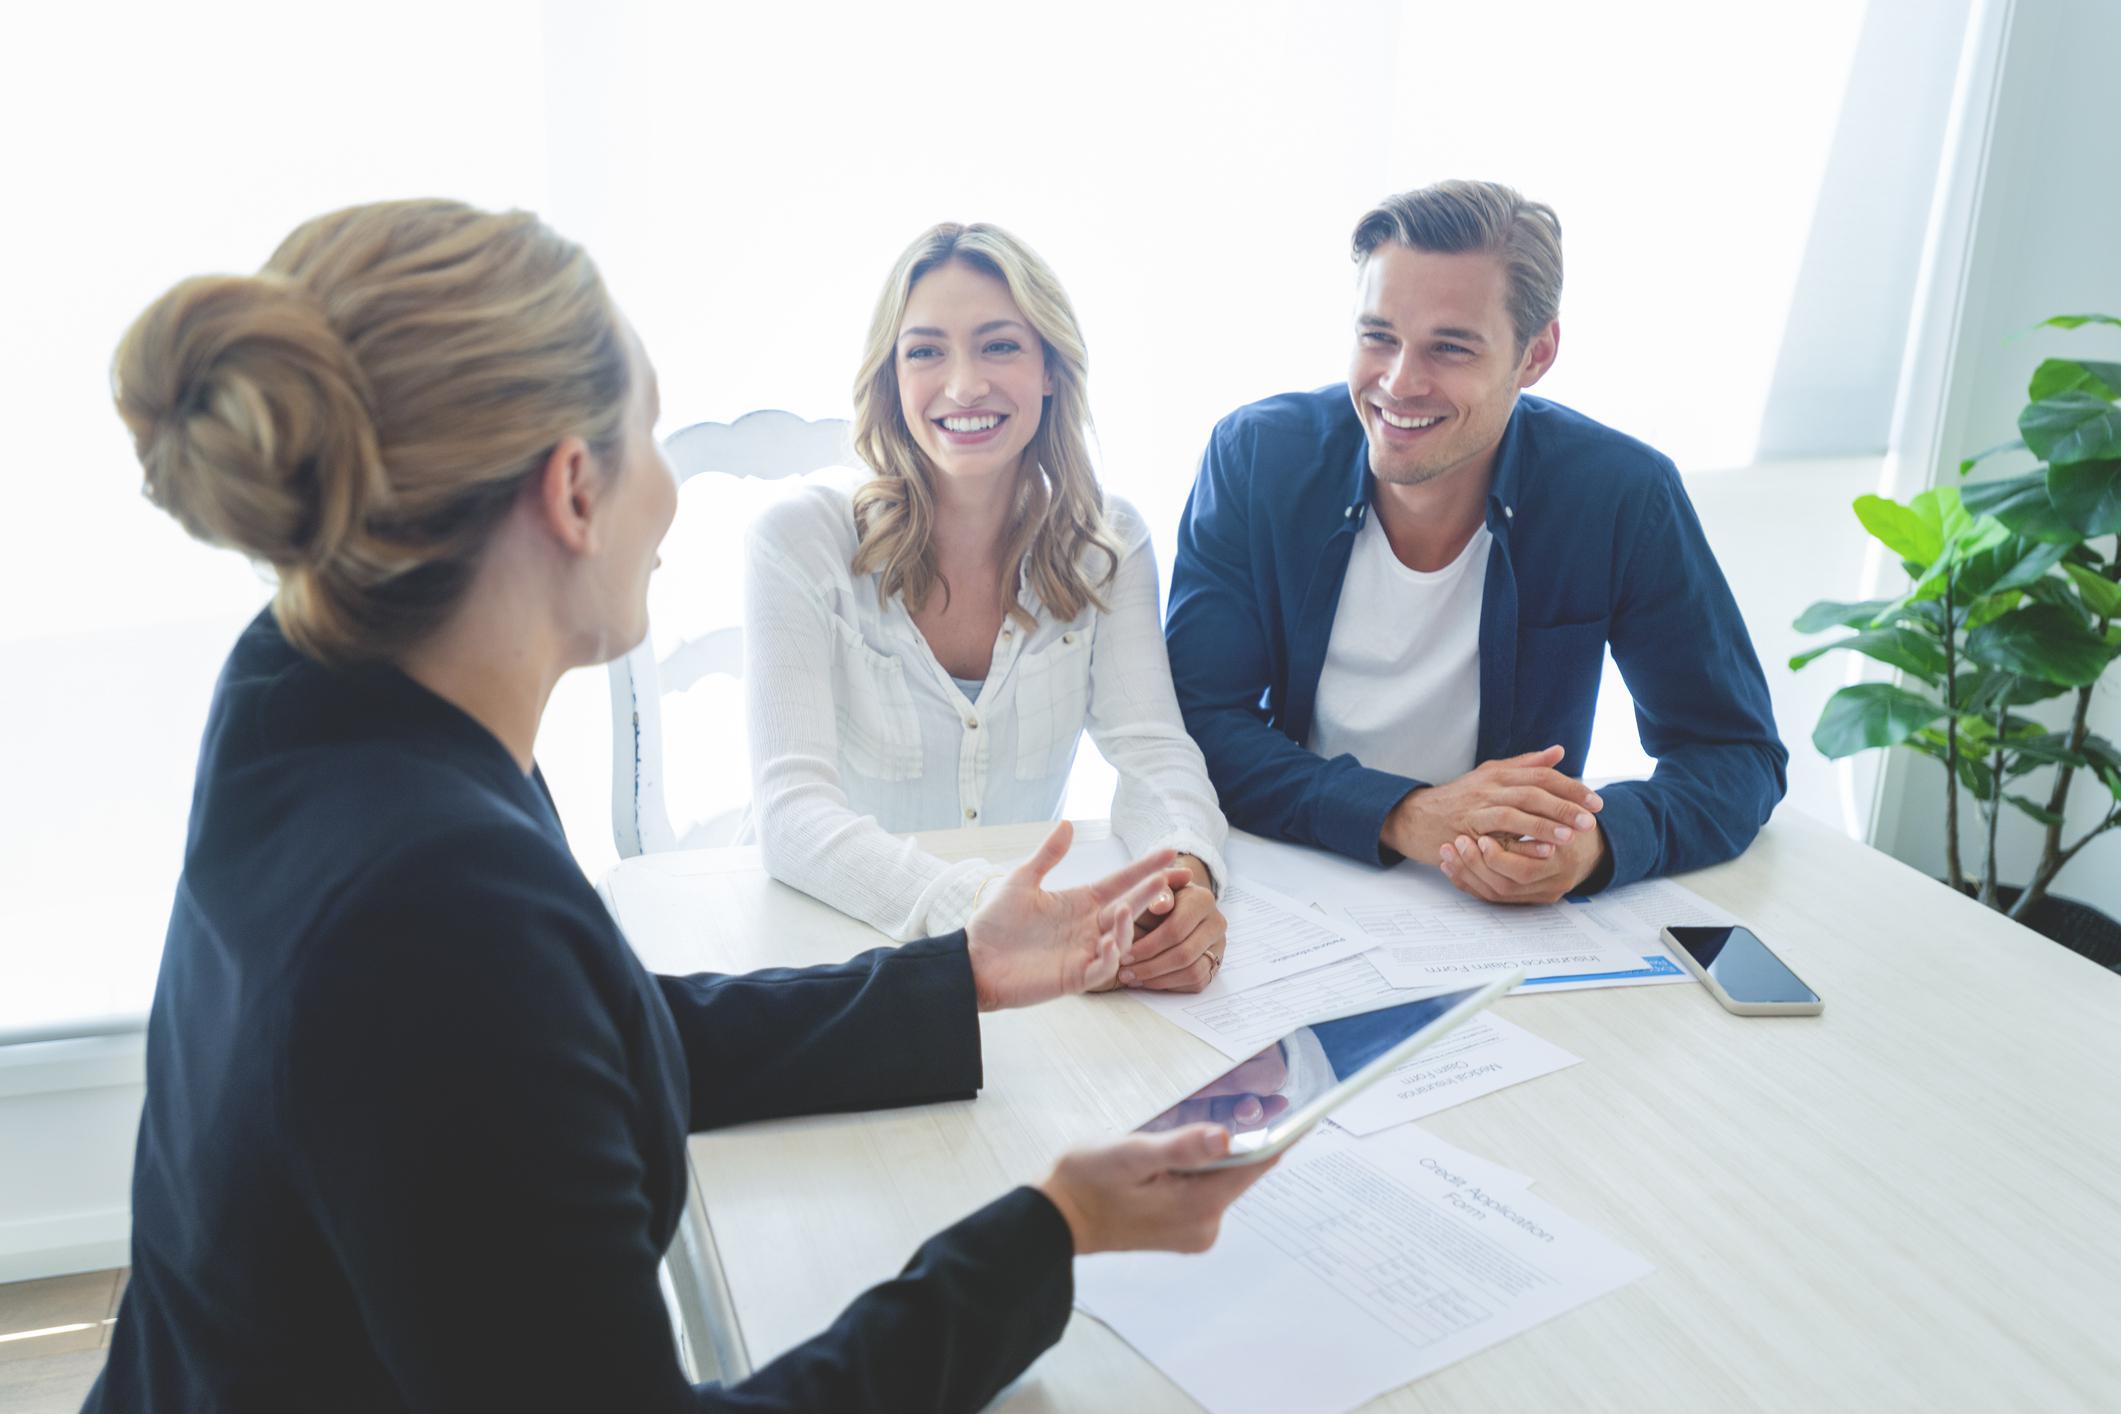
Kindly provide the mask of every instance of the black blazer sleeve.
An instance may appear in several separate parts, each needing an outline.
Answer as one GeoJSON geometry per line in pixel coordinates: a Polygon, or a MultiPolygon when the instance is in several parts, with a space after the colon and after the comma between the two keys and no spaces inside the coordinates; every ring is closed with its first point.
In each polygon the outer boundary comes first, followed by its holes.
{"type": "Polygon", "coordinates": [[[1072,1303],[1072,1240],[1063,1218],[1041,1193],[1020,1187],[926,1242],[896,1279],[873,1288],[848,1307],[827,1331],[775,1360],[737,1386],[707,1393],[707,1408],[739,1410],[925,1411],[981,1409],[1064,1332],[1072,1303]]]}
{"type": "Polygon", "coordinates": [[[972,1097],[981,1084],[977,1000],[963,931],[944,937],[873,950],[841,964],[801,969],[770,969],[743,975],[701,974],[657,979],[684,1046],[691,1083],[691,1126],[697,1130],[771,1117],[896,1106],[972,1097]]]}
{"type": "MultiPolygon", "coordinates": [[[[671,1153],[647,1137],[673,1129],[675,1096],[642,1091],[638,1062],[655,996],[600,911],[526,879],[516,839],[459,839],[389,869],[290,977],[289,1034],[267,1049],[287,1055],[276,1106],[292,1176],[345,1283],[342,1300],[408,1410],[973,1409],[985,1402],[1060,1334],[1072,1298],[1066,1225],[1044,1197],[1021,1189],[930,1240],[900,1275],[859,1298],[830,1329],[730,1388],[693,1387],[683,1377],[655,1274],[661,1253],[649,1194],[670,1182],[671,1153]]],[[[802,1108],[802,1086],[817,1077],[828,1105],[861,1102],[863,1084],[830,1079],[866,1064],[860,1050],[881,1034],[890,997],[913,1007],[954,963],[942,944],[901,967],[878,955],[807,981],[800,975],[693,980],[684,1028],[689,1050],[725,1022],[757,1054],[796,1058],[735,1064],[734,1080],[776,1086],[780,1104],[802,1108]]],[[[962,1054],[929,1058],[900,1079],[960,1087],[976,1082],[976,1029],[969,1080],[962,1054]]],[[[947,1030],[944,1017],[901,1016],[903,1035],[947,1030]]],[[[694,1061],[698,1079],[731,1085],[694,1061]]]]}

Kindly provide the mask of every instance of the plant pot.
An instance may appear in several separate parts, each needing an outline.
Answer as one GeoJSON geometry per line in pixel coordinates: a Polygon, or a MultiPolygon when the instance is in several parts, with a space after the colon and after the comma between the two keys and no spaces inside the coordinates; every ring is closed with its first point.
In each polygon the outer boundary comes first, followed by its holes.
{"type": "MultiPolygon", "coordinates": [[[[2092,905],[2047,893],[2019,921],[2036,932],[2103,967],[2121,973],[2121,923],[2092,905]]],[[[2018,899],[2024,890],[2017,886],[1998,885],[1997,893],[2006,910],[2018,899]]],[[[1970,886],[1964,892],[1973,897],[1976,891],[1970,886]]]]}

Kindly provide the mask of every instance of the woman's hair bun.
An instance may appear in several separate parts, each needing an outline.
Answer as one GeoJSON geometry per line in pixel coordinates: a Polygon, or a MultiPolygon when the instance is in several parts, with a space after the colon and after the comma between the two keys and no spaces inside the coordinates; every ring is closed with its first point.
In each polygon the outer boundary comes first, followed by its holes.
{"type": "Polygon", "coordinates": [[[305,221],[284,239],[257,276],[208,276],[182,282],[155,301],[128,330],[113,359],[113,394],[135,442],[147,496],[199,538],[238,550],[275,568],[274,616],[292,646],[334,666],[393,659],[434,631],[461,602],[496,531],[562,440],[579,435],[597,456],[620,465],[635,376],[631,345],[589,256],[526,212],[489,213],[449,199],[412,199],[350,207],[305,221]]]}
{"type": "Polygon", "coordinates": [[[205,276],[182,281],[153,303],[132,325],[115,354],[112,377],[116,405],[136,444],[147,496],[200,539],[234,548],[280,568],[313,567],[329,559],[390,490],[379,453],[372,394],[352,352],[311,290],[284,275],[268,272],[253,276],[205,276]]]}

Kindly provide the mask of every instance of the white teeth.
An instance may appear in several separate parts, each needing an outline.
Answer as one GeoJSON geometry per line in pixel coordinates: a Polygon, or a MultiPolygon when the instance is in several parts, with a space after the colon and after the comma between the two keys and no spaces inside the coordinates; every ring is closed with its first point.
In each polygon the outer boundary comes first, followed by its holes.
{"type": "Polygon", "coordinates": [[[1442,420],[1441,416],[1433,417],[1406,419],[1400,418],[1380,406],[1378,410],[1381,417],[1390,425],[1402,429],[1413,430],[1431,426],[1442,420]]]}
{"type": "Polygon", "coordinates": [[[993,414],[963,417],[946,417],[941,420],[943,425],[947,430],[958,433],[974,433],[991,429],[999,424],[1000,416],[993,414]]]}

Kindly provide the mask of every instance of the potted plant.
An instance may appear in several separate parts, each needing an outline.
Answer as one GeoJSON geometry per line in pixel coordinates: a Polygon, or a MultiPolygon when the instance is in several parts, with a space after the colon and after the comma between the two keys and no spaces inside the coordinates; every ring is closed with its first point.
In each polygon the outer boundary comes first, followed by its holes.
{"type": "MultiPolygon", "coordinates": [[[[1911,584],[1897,599],[1814,603],[1795,622],[1801,632],[1851,628],[1855,633],[1791,658],[1792,670],[1836,649],[1858,652],[1900,670],[1902,682],[1845,686],[1830,699],[1812,736],[1829,759],[1883,746],[1912,749],[1940,762],[1948,775],[1944,825],[1948,883],[2110,965],[2121,966],[2121,924],[2079,904],[2090,919],[2056,920],[2068,902],[2047,894],[2055,877],[2091,840],[2121,824],[2121,749],[2086,726],[2094,690],[2121,648],[2121,364],[2057,358],[2043,361],[2033,375],[2016,438],[1959,463],[1961,476],[1990,455],[2027,450],[2043,464],[2018,476],[1931,489],[1902,504],[1880,496],[1860,496],[1853,507],[1864,528],[1902,560],[1911,584]],[[2006,808],[2029,816],[2045,829],[2038,864],[2023,890],[2006,888],[1996,878],[1997,825],[2006,808]],[[1960,809],[1962,789],[1981,813],[1986,842],[1980,875],[1971,885],[1961,860],[1960,809]],[[2103,792],[2099,820],[2079,838],[2064,841],[2065,805],[2080,779],[2103,792]],[[2058,732],[2016,710],[2073,693],[2068,725],[2058,732]],[[2025,778],[2051,770],[2044,796],[2025,778]]],[[[2050,318],[2039,328],[2121,324],[2114,315],[2075,315],[2050,318]]]]}

